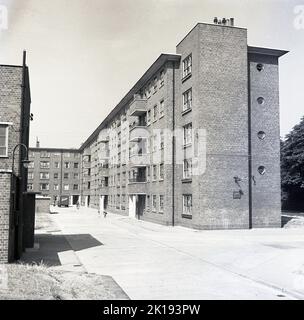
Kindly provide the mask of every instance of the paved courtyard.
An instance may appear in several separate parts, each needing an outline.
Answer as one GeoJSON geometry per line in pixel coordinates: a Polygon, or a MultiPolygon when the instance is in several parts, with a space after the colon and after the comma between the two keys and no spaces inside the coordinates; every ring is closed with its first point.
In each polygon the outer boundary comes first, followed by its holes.
{"type": "Polygon", "coordinates": [[[75,255],[77,262],[86,272],[112,276],[131,299],[304,299],[304,227],[277,229],[233,230],[215,231],[201,231],[178,227],[167,227],[116,215],[108,214],[106,218],[99,216],[97,210],[82,208],[78,210],[74,208],[56,208],[57,214],[49,215],[57,227],[53,232],[64,234],[75,255]]]}

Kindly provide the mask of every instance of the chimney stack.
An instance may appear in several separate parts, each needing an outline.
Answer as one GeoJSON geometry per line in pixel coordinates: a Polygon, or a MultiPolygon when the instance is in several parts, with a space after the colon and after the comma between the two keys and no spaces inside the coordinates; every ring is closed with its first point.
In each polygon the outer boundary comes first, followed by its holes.
{"type": "Polygon", "coordinates": [[[234,24],[234,18],[230,18],[229,20],[230,22],[230,26],[232,26],[233,28],[234,24]]]}

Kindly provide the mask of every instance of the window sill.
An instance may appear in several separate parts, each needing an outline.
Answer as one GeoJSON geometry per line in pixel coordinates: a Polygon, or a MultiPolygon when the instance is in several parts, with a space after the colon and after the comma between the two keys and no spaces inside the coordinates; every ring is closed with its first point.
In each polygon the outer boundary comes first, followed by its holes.
{"type": "Polygon", "coordinates": [[[182,116],[183,116],[188,113],[192,111],[192,108],[188,108],[190,109],[187,109],[183,111],[182,112],[182,116]]]}
{"type": "Polygon", "coordinates": [[[192,178],[183,178],[182,181],[182,183],[192,183],[192,178]]]}
{"type": "Polygon", "coordinates": [[[192,215],[188,214],[182,214],[182,218],[188,219],[192,219],[192,215]]]}
{"type": "Polygon", "coordinates": [[[189,79],[190,77],[191,79],[192,73],[190,73],[188,74],[181,79],[182,83],[189,79]]]}

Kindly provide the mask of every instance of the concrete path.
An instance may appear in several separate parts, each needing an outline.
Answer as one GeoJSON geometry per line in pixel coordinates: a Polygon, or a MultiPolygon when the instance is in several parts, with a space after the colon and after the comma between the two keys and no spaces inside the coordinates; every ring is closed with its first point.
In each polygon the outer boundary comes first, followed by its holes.
{"type": "Polygon", "coordinates": [[[82,208],[78,210],[74,208],[56,209],[59,213],[51,216],[66,236],[67,240],[84,267],[88,272],[112,276],[131,299],[304,299],[304,228],[207,231],[200,231],[179,227],[168,227],[110,214],[106,218],[98,215],[97,210],[82,208]]]}

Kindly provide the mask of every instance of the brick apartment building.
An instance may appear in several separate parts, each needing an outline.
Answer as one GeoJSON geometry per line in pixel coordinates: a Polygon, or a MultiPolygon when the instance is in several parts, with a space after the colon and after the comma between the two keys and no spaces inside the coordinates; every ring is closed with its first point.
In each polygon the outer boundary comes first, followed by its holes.
{"type": "Polygon", "coordinates": [[[167,225],[178,225],[202,229],[269,227],[281,227],[280,201],[279,110],[278,58],[288,52],[280,50],[247,46],[247,29],[235,27],[231,25],[198,23],[177,46],[175,54],[161,54],[80,148],[81,158],[81,204],[102,210],[167,225]]]}
{"type": "Polygon", "coordinates": [[[27,171],[22,162],[27,158],[27,149],[29,141],[30,106],[31,100],[30,96],[29,75],[28,68],[25,63],[25,53],[23,66],[5,65],[0,65],[0,263],[9,262],[20,256],[24,248],[23,241],[23,194],[26,190],[27,171]],[[12,168],[13,154],[15,148],[14,166],[12,168]],[[20,146],[21,142],[25,147],[20,146]]]}
{"type": "Polygon", "coordinates": [[[53,204],[58,204],[61,196],[68,196],[70,205],[76,204],[80,196],[80,177],[81,171],[80,160],[80,154],[78,150],[72,149],[40,148],[38,143],[35,148],[31,148],[29,154],[30,165],[28,171],[28,191],[35,191],[39,192],[44,196],[50,197],[53,204]]]}

